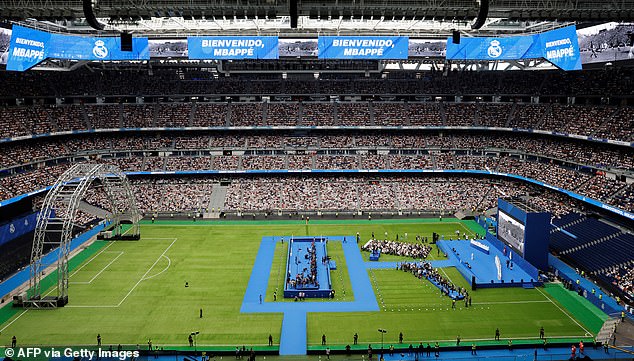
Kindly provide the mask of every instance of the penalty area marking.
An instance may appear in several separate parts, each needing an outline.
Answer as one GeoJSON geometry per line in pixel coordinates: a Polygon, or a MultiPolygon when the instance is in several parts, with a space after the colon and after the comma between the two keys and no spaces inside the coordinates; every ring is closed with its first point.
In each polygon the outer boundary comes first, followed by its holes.
{"type": "Polygon", "coordinates": [[[117,241],[113,241],[110,243],[87,261],[87,262],[83,264],[72,272],[69,276],[69,278],[71,277],[77,273],[91,262],[101,254],[107,250],[110,246],[116,242],[117,241]]]}
{"type": "MultiPolygon", "coordinates": [[[[122,251],[114,251],[112,252],[107,252],[110,253],[119,253],[117,256],[106,265],[95,275],[88,281],[80,282],[81,281],[75,282],[69,282],[69,284],[90,284],[113,263],[121,256],[125,253],[122,251]]],[[[75,274],[74,272],[73,275],[75,274]]]]}
{"type": "Polygon", "coordinates": [[[170,244],[156,260],[152,265],[146,272],[119,303],[118,303],[117,307],[121,305],[127,298],[136,288],[145,278],[148,274],[159,261],[167,252],[173,245],[177,240],[179,238],[174,238],[172,242],[170,244]]]}
{"type": "MultiPolygon", "coordinates": [[[[165,254],[172,246],[176,242],[177,238],[171,238],[160,237],[156,238],[143,238],[149,240],[166,240],[173,239],[172,243],[168,246],[164,252],[162,253],[139,281],[117,305],[96,306],[86,305],[67,305],[64,307],[79,308],[115,308],[119,307],[138,285],[142,280],[150,278],[145,278],[147,275],[160,259],[165,256],[169,262],[169,258],[165,254]]],[[[105,251],[117,241],[112,241],[89,260],[78,268],[71,274],[70,273],[69,278],[77,273],[98,256],[105,251]]],[[[26,309],[14,318],[1,329],[0,330],[0,334],[26,313],[30,310],[26,309]]],[[[45,296],[50,294],[56,288],[52,288],[45,296]]],[[[117,258],[123,254],[122,251],[117,258]]],[[[108,267],[106,266],[100,273],[108,267]]],[[[165,271],[166,267],[161,273],[165,271]]],[[[150,277],[151,278],[157,275],[155,275],[150,277]]]]}
{"type": "Polygon", "coordinates": [[[158,273],[148,277],[141,279],[144,280],[148,280],[157,276],[163,273],[168,270],[171,264],[171,259],[165,255],[162,255],[163,258],[167,259],[168,263],[166,267],[161,271],[158,273]]]}
{"type": "MultiPolygon", "coordinates": [[[[137,282],[128,292],[118,304],[114,305],[67,305],[64,307],[75,308],[118,308],[130,295],[142,281],[149,279],[147,276],[150,271],[154,268],[161,258],[165,257],[169,260],[165,255],[170,248],[171,248],[178,238],[147,238],[150,239],[174,239],[170,244],[149,268],[141,278],[137,282]]],[[[162,271],[159,274],[164,272],[167,268],[162,271]]],[[[171,260],[168,266],[171,264],[171,260]]],[[[149,278],[156,276],[155,275],[149,278]]]]}
{"type": "Polygon", "coordinates": [[[538,288],[534,288],[536,289],[548,300],[563,313],[567,316],[576,324],[583,330],[586,332],[586,336],[591,337],[592,337],[592,333],[590,332],[578,322],[569,314],[563,309],[560,307],[549,297],[542,291],[538,288]]]}

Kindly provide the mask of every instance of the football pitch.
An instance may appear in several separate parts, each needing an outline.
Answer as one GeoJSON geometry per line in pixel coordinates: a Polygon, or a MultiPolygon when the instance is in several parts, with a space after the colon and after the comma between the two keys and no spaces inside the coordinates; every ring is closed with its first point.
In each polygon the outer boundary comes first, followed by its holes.
{"type": "MultiPolygon", "coordinates": [[[[103,345],[146,345],[150,338],[155,346],[188,347],[188,334],[199,331],[196,342],[199,348],[233,349],[236,345],[276,350],[280,342],[284,312],[241,312],[260,245],[266,236],[353,236],[359,231],[362,245],[374,232],[377,237],[393,239],[398,233],[400,241],[415,242],[416,234],[431,239],[432,231],[450,237],[457,229],[462,233],[484,232],[474,223],[447,219],[440,222],[433,220],[312,221],[309,225],[299,221],[250,221],[206,223],[202,222],[170,221],[142,224],[140,241],[96,241],[72,259],[68,306],[53,310],[25,310],[6,307],[0,309],[0,345],[8,345],[14,334],[22,345],[95,345],[97,333],[101,335],[103,345]],[[269,334],[273,337],[273,347],[267,347],[269,334]]],[[[321,347],[321,337],[326,334],[329,347],[341,347],[351,343],[353,334],[359,333],[359,348],[371,343],[380,346],[381,336],[377,329],[386,329],[385,345],[394,344],[402,331],[405,344],[433,341],[454,345],[458,334],[464,342],[475,341],[493,343],[495,329],[500,328],[503,345],[506,338],[538,342],[538,329],[543,326],[548,338],[587,339],[598,332],[607,317],[576,296],[556,285],[533,289],[513,288],[483,289],[472,291],[472,307],[465,307],[462,301],[452,310],[450,298],[441,296],[438,289],[408,273],[391,268],[349,269],[341,242],[330,242],[328,253],[338,265],[330,274],[336,295],[333,300],[306,300],[306,341],[309,349],[321,347]],[[379,310],[358,312],[310,312],[311,302],[363,302],[376,301],[379,310]],[[351,279],[353,274],[367,276],[376,300],[368,300],[366,295],[354,295],[351,279]]],[[[284,281],[287,243],[277,242],[274,249],[268,272],[263,303],[293,306],[293,302],[282,298],[284,281]],[[277,287],[277,302],[272,296],[277,287]]],[[[452,282],[469,289],[468,283],[453,266],[440,269],[452,282]]],[[[406,261],[411,259],[394,256],[382,256],[381,261],[406,261]]],[[[446,259],[434,249],[428,259],[441,260],[446,259]]],[[[363,261],[367,262],[367,253],[361,252],[363,261]]]]}

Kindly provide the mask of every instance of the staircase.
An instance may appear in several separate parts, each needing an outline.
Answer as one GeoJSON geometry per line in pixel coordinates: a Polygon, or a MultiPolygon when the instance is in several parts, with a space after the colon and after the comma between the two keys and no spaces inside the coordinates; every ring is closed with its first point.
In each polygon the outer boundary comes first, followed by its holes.
{"type": "Polygon", "coordinates": [[[603,343],[607,342],[612,338],[614,330],[617,324],[620,322],[618,318],[608,318],[603,325],[596,338],[596,340],[603,343]]]}
{"type": "Polygon", "coordinates": [[[515,116],[515,113],[517,109],[517,103],[513,103],[509,112],[507,118],[505,125],[506,128],[510,128],[511,126],[511,124],[515,116]]]}
{"type": "Polygon", "coordinates": [[[227,193],[227,186],[222,186],[218,184],[214,184],[212,188],[212,192],[209,204],[207,208],[207,212],[204,213],[203,218],[206,219],[216,219],[220,218],[220,213],[224,208],[225,200],[227,193]]]}
{"type": "Polygon", "coordinates": [[[442,123],[442,124],[444,127],[447,123],[447,118],[446,113],[444,108],[443,103],[436,103],[438,104],[438,108],[442,123]]]}

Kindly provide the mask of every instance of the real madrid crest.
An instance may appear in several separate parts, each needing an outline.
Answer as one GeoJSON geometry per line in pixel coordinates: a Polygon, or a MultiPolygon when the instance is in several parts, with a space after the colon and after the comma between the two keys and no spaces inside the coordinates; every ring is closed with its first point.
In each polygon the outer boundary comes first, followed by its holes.
{"type": "Polygon", "coordinates": [[[487,52],[489,57],[496,58],[500,56],[501,56],[503,51],[500,45],[500,41],[496,40],[492,40],[489,47],[488,48],[487,52]]]}
{"type": "Polygon", "coordinates": [[[103,40],[96,40],[92,51],[95,56],[102,59],[108,56],[108,50],[103,40]]]}

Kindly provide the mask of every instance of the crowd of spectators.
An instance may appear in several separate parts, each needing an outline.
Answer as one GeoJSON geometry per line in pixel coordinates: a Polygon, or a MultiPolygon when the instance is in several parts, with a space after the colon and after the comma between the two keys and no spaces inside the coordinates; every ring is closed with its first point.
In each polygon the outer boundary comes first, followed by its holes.
{"type": "Polygon", "coordinates": [[[230,107],[230,121],[231,125],[236,126],[262,126],[266,125],[265,123],[263,110],[264,108],[262,103],[232,103],[230,107]]]}
{"type": "Polygon", "coordinates": [[[48,108],[48,115],[50,119],[53,131],[67,131],[88,129],[88,125],[80,107],[71,105],[63,105],[59,106],[53,106],[48,108]]]}
{"type": "Polygon", "coordinates": [[[634,210],[634,183],[631,183],[620,191],[616,193],[610,201],[610,203],[622,209],[630,210],[634,210]]]}
{"type": "Polygon", "coordinates": [[[213,185],[211,179],[167,178],[157,178],[155,179],[133,179],[131,183],[136,199],[139,211],[146,214],[151,214],[157,212],[171,212],[188,211],[201,212],[209,207],[209,203],[211,198],[213,185]]]}
{"type": "Polygon", "coordinates": [[[305,170],[314,168],[313,161],[313,157],[309,155],[287,155],[288,165],[288,169],[294,169],[292,170],[303,169],[305,170]]]}
{"type": "Polygon", "coordinates": [[[589,173],[578,172],[571,169],[550,164],[533,162],[523,160],[510,156],[506,156],[499,159],[497,171],[504,173],[510,173],[519,175],[527,178],[540,180],[547,184],[570,190],[576,190],[579,186],[592,177],[589,173]]]}
{"type": "Polygon", "coordinates": [[[122,106],[118,104],[103,104],[99,105],[85,106],[84,108],[86,113],[88,124],[95,129],[112,129],[121,128],[121,113],[120,109],[122,106]]]}
{"type": "Polygon", "coordinates": [[[626,187],[626,184],[623,182],[617,182],[613,180],[608,178],[601,174],[599,174],[593,177],[592,177],[578,188],[576,190],[583,194],[595,199],[603,201],[607,200],[617,193],[621,188],[626,187]]]}
{"type": "MultiPolygon", "coordinates": [[[[211,169],[211,157],[179,157],[173,156],[167,158],[166,166],[165,170],[170,171],[202,170],[211,169]]],[[[156,168],[151,170],[157,170],[156,168]]]]}
{"type": "Polygon", "coordinates": [[[322,178],[290,176],[270,178],[264,177],[236,179],[227,187],[226,210],[241,211],[255,210],[260,211],[289,210],[295,211],[305,209],[337,211],[363,210],[368,211],[376,210],[393,211],[417,211],[421,210],[435,212],[464,210],[468,211],[489,209],[495,207],[498,197],[515,195],[519,196],[531,193],[540,193],[536,186],[528,186],[522,183],[507,181],[494,181],[472,178],[422,177],[408,177],[384,176],[380,178],[354,177],[326,177],[322,178]]]}
{"type": "Polygon", "coordinates": [[[506,127],[509,117],[511,108],[511,104],[505,103],[499,103],[487,104],[479,103],[476,115],[477,120],[476,124],[479,126],[490,127],[506,127]]]}
{"type": "Polygon", "coordinates": [[[509,119],[509,127],[523,129],[541,129],[541,124],[549,119],[552,119],[552,106],[549,104],[526,104],[522,105],[516,105],[511,111],[509,119]]]}
{"type": "Polygon", "coordinates": [[[334,111],[334,103],[312,102],[310,103],[306,102],[302,104],[302,116],[299,125],[304,126],[332,126],[336,125],[334,111]]]}
{"type": "Polygon", "coordinates": [[[143,104],[139,105],[133,104],[125,104],[121,106],[122,126],[125,128],[145,128],[152,127],[154,122],[155,110],[153,104],[143,104]]]}
{"type": "Polygon", "coordinates": [[[316,169],[359,169],[358,156],[354,155],[317,155],[315,158],[316,169]]]}
{"type": "Polygon", "coordinates": [[[158,127],[169,127],[174,128],[190,126],[191,107],[191,103],[160,103],[158,106],[156,116],[156,121],[155,125],[158,127]]]}
{"type": "Polygon", "coordinates": [[[372,239],[362,246],[362,250],[370,252],[379,251],[381,254],[385,254],[409,257],[422,260],[427,258],[432,248],[428,245],[420,243],[412,243],[384,240],[372,239]]]}
{"type": "Polygon", "coordinates": [[[226,118],[228,105],[225,103],[195,103],[194,106],[192,126],[195,127],[221,127],[226,126],[226,118]]]}
{"type": "Polygon", "coordinates": [[[613,284],[626,294],[630,296],[631,299],[634,299],[634,267],[628,267],[614,266],[605,272],[605,276],[612,280],[613,284]]]}
{"type": "Polygon", "coordinates": [[[374,116],[374,124],[378,126],[398,126],[407,125],[407,119],[402,116],[405,114],[405,104],[400,102],[375,102],[371,104],[373,110],[374,116]],[[404,125],[404,119],[406,122],[404,125]]]}
{"type": "Polygon", "coordinates": [[[266,119],[267,125],[272,126],[297,126],[298,122],[299,114],[299,103],[295,102],[289,102],[287,103],[268,103],[266,114],[266,119]]]}
{"type": "Polygon", "coordinates": [[[445,115],[445,125],[450,126],[470,126],[474,125],[476,116],[477,108],[477,103],[448,103],[444,105],[445,115]]]}
{"type": "MultiPolygon", "coordinates": [[[[634,209],[632,186],[625,183],[623,179],[604,175],[604,169],[616,168],[628,172],[634,171],[634,157],[630,148],[556,137],[541,137],[500,132],[496,133],[461,132],[440,134],[425,132],[399,132],[375,131],[353,134],[346,131],[312,132],[299,134],[284,132],[249,133],[243,132],[138,132],[82,134],[6,142],[0,144],[0,167],[8,170],[0,180],[0,196],[5,199],[37,189],[42,185],[49,185],[53,179],[39,177],[47,171],[31,172],[56,162],[100,161],[116,165],[125,171],[200,170],[314,169],[456,169],[488,170],[514,174],[537,180],[612,204],[626,210],[634,209]],[[590,171],[586,166],[599,167],[590,171]]],[[[370,198],[363,195],[373,193],[375,189],[366,189],[356,199],[354,207],[380,203],[380,198],[370,198]]],[[[386,196],[385,201],[386,207],[391,208],[398,197],[386,196]]],[[[389,194],[379,190],[378,194],[389,194]]]]}
{"type": "Polygon", "coordinates": [[[440,103],[409,103],[406,107],[403,119],[409,122],[411,126],[440,126],[444,125],[441,117],[441,113],[440,109],[441,105],[440,103]]]}
{"type": "Polygon", "coordinates": [[[0,108],[0,138],[72,130],[95,129],[163,127],[174,128],[186,127],[263,126],[373,126],[465,126],[502,127],[551,130],[559,132],[628,141],[634,140],[634,111],[632,107],[544,104],[479,103],[421,103],[373,102],[360,101],[356,102],[325,103],[315,102],[249,103],[245,102],[223,103],[163,103],[141,104],[79,104],[52,106],[38,105],[0,108]]]}
{"type": "Polygon", "coordinates": [[[336,111],[337,113],[338,125],[353,126],[366,126],[371,124],[370,119],[370,111],[368,102],[358,102],[360,103],[352,102],[348,103],[346,102],[337,103],[336,111]]]}
{"type": "Polygon", "coordinates": [[[285,165],[285,157],[273,156],[264,156],[246,155],[242,157],[242,169],[249,170],[272,169],[288,169],[285,165]]]}

